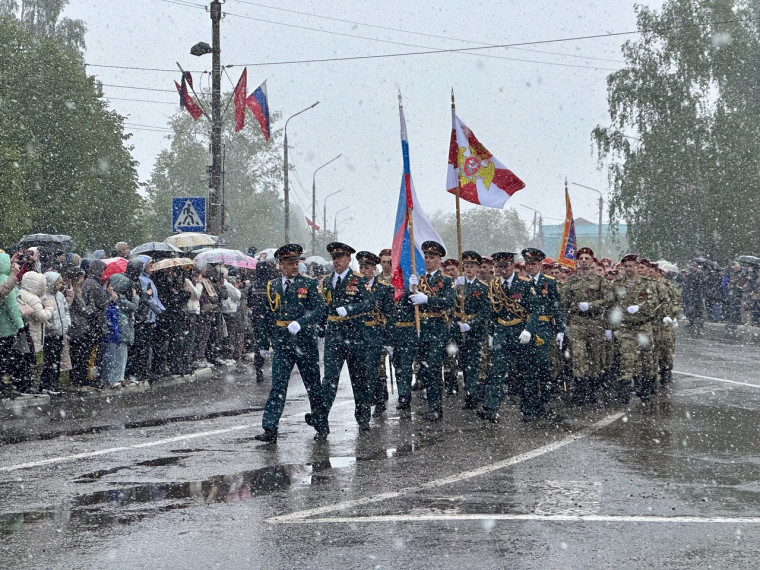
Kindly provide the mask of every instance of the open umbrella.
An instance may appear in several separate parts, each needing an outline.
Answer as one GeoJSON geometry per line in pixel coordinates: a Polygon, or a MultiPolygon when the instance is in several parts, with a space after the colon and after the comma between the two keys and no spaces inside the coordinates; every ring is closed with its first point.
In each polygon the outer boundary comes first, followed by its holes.
{"type": "Polygon", "coordinates": [[[276,252],[276,248],[268,248],[260,251],[255,257],[259,260],[267,259],[270,260],[274,260],[274,253],[276,252]]]}
{"type": "Polygon", "coordinates": [[[752,265],[760,265],[760,258],[755,256],[749,255],[740,255],[735,260],[741,264],[752,265]]]}
{"type": "Polygon", "coordinates": [[[143,254],[155,258],[175,257],[175,254],[182,253],[182,250],[172,244],[164,242],[148,242],[135,247],[130,253],[130,255],[138,255],[143,254]]]}
{"type": "Polygon", "coordinates": [[[323,265],[327,263],[326,259],[320,256],[314,255],[311,256],[305,259],[305,262],[307,265],[311,263],[315,263],[321,265],[323,265]]]}
{"type": "Polygon", "coordinates": [[[179,258],[175,258],[163,259],[154,263],[151,270],[155,271],[162,270],[176,267],[189,268],[194,266],[195,262],[188,258],[181,257],[179,258]]]}
{"type": "Polygon", "coordinates": [[[73,250],[76,246],[76,242],[69,235],[57,234],[30,234],[22,237],[19,243],[27,247],[43,247],[49,249],[73,250]]]}
{"type": "Polygon", "coordinates": [[[118,257],[101,260],[106,264],[106,267],[102,274],[101,279],[104,281],[114,274],[120,273],[124,273],[126,270],[128,262],[125,258],[118,257]]]}
{"type": "Polygon", "coordinates": [[[168,237],[164,241],[165,243],[173,245],[184,251],[189,251],[196,248],[206,246],[214,247],[216,243],[215,239],[211,236],[207,234],[190,232],[176,234],[168,237]]]}
{"type": "Polygon", "coordinates": [[[195,256],[195,263],[199,266],[203,266],[209,264],[219,264],[250,269],[255,269],[257,261],[238,250],[227,249],[223,248],[216,248],[201,253],[195,256]]]}

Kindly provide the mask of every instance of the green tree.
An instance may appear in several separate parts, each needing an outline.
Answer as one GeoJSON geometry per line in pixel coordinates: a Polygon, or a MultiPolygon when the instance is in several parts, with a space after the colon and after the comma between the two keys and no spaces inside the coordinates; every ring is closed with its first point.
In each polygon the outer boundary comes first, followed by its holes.
{"type": "Polygon", "coordinates": [[[74,48],[80,51],[85,49],[85,40],[86,26],[82,20],[74,20],[67,18],[60,18],[64,8],[69,4],[69,0],[0,0],[0,15],[14,16],[28,32],[34,36],[51,39],[64,46],[74,48]]]}
{"type": "MultiPolygon", "coordinates": [[[[518,247],[525,245],[529,239],[526,227],[524,223],[513,209],[502,210],[482,207],[461,212],[461,227],[463,250],[473,250],[483,255],[489,255],[497,251],[516,251],[518,247]]],[[[456,214],[437,212],[430,219],[431,223],[439,234],[447,249],[448,257],[457,257],[457,241],[456,214]]]]}
{"type": "Polygon", "coordinates": [[[35,35],[9,15],[0,18],[0,41],[4,55],[0,67],[0,145],[4,179],[12,179],[10,199],[24,202],[18,209],[12,224],[4,224],[2,236],[5,241],[18,239],[21,220],[26,232],[70,233],[84,247],[110,247],[120,239],[139,240],[143,235],[135,214],[143,207],[138,191],[136,164],[127,145],[128,136],[123,132],[123,117],[110,110],[93,78],[87,76],[80,51],[62,44],[54,37],[35,35]]]}
{"type": "MultiPolygon", "coordinates": [[[[224,176],[223,187],[225,211],[224,236],[229,245],[244,251],[253,244],[260,249],[280,245],[283,239],[284,210],[280,190],[282,186],[283,160],[280,141],[281,131],[273,129],[270,141],[265,141],[255,120],[248,114],[246,127],[238,132],[234,132],[234,122],[229,118],[223,122],[222,136],[224,176]]],[[[168,136],[170,147],[159,154],[147,186],[150,214],[146,221],[153,239],[162,239],[171,232],[171,201],[173,197],[192,196],[208,196],[208,181],[207,166],[210,162],[209,144],[210,124],[204,116],[195,123],[187,112],[182,111],[171,119],[169,126],[175,132],[168,136]]],[[[303,222],[304,213],[291,203],[290,240],[308,245],[310,237],[303,222]]],[[[271,118],[273,124],[280,116],[274,113],[271,118]]]]}
{"type": "Polygon", "coordinates": [[[747,0],[668,0],[659,12],[645,7],[636,7],[640,39],[623,44],[626,67],[608,76],[608,102],[612,125],[595,129],[592,134],[601,163],[607,162],[612,189],[609,211],[611,220],[628,222],[628,239],[633,249],[652,258],[665,258],[684,261],[699,252],[723,261],[739,253],[760,250],[760,231],[749,213],[759,206],[758,177],[760,170],[760,77],[760,4],[747,0]]]}

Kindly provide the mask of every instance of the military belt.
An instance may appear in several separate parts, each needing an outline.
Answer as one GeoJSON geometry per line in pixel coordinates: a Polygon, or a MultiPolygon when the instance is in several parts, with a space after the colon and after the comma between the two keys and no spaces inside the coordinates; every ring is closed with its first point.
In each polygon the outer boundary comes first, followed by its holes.
{"type": "Polygon", "coordinates": [[[546,322],[552,322],[552,321],[551,317],[544,315],[540,315],[538,318],[539,321],[546,322]]]}
{"type": "Polygon", "coordinates": [[[369,320],[371,321],[366,321],[364,322],[365,326],[371,327],[375,326],[379,324],[376,320],[369,320]]]}
{"type": "Polygon", "coordinates": [[[460,320],[464,322],[466,322],[473,319],[478,315],[474,314],[469,314],[457,312],[454,312],[455,316],[460,320]]]}
{"type": "Polygon", "coordinates": [[[517,318],[509,320],[508,321],[501,318],[497,318],[497,322],[502,325],[505,326],[513,326],[525,322],[521,319],[517,318]]]}
{"type": "Polygon", "coordinates": [[[412,322],[396,322],[395,325],[397,327],[414,327],[416,323],[412,322]]]}
{"type": "Polygon", "coordinates": [[[445,316],[441,313],[424,313],[420,312],[419,316],[421,317],[419,318],[442,318],[445,316]]]}
{"type": "Polygon", "coordinates": [[[365,314],[358,314],[360,315],[355,315],[342,317],[337,315],[329,315],[328,317],[328,321],[333,322],[341,322],[353,319],[361,316],[365,316],[365,314]]]}
{"type": "Polygon", "coordinates": [[[277,320],[275,324],[280,327],[286,327],[294,321],[284,320],[277,320]]]}

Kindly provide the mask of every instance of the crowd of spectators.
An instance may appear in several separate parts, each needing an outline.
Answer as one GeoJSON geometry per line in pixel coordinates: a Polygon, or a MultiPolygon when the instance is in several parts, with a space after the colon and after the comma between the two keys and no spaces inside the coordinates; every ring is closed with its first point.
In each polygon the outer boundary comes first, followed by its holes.
{"type": "MultiPolygon", "coordinates": [[[[84,259],[75,254],[36,248],[10,248],[8,253],[0,251],[0,397],[15,397],[21,394],[60,394],[62,390],[117,390],[128,384],[154,381],[161,376],[190,374],[196,368],[222,362],[240,361],[253,345],[257,323],[265,305],[265,284],[277,274],[272,261],[262,261],[252,270],[213,264],[153,270],[156,260],[144,254],[130,257],[128,244],[120,242],[105,262],[105,252],[99,251],[84,259]],[[126,261],[126,269],[113,274],[107,263],[119,257],[126,261]]],[[[257,380],[263,382],[262,361],[256,360],[257,380]]]]}

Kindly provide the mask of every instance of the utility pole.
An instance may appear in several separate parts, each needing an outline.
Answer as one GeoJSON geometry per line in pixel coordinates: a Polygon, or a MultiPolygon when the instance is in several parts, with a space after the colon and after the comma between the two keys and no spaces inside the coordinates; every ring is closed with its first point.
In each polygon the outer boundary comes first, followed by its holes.
{"type": "Polygon", "coordinates": [[[212,165],[209,196],[208,232],[213,235],[220,235],[224,232],[223,223],[223,210],[221,202],[222,164],[221,134],[222,130],[221,89],[220,38],[220,24],[222,12],[220,0],[212,0],[210,7],[210,13],[212,24],[212,120],[211,143],[212,165]]]}

